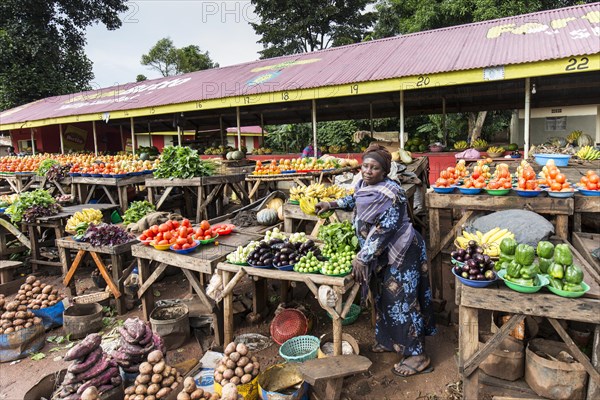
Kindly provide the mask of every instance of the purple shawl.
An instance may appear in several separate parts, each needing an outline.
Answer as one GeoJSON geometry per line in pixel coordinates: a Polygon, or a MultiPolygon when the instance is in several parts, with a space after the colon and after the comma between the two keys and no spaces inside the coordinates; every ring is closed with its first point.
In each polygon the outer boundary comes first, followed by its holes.
{"type": "Polygon", "coordinates": [[[362,179],[357,182],[355,191],[356,211],[356,217],[360,220],[372,224],[378,219],[381,214],[391,206],[395,198],[398,194],[399,186],[392,181],[387,179],[374,185],[366,185],[362,179]]]}

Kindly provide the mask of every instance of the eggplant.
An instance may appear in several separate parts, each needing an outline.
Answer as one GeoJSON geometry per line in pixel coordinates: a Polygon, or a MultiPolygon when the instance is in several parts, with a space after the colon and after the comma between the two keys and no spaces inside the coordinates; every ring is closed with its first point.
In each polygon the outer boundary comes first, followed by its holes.
{"type": "Polygon", "coordinates": [[[487,265],[488,264],[491,262],[491,259],[489,255],[485,254],[483,255],[484,261],[487,265]]]}
{"type": "Polygon", "coordinates": [[[484,259],[483,255],[478,253],[472,256],[472,259],[479,264],[483,263],[484,259]]]}
{"type": "Polygon", "coordinates": [[[470,268],[467,264],[463,264],[463,266],[461,268],[463,272],[467,272],[471,269],[470,268]]]}
{"type": "Polygon", "coordinates": [[[478,246],[477,242],[473,240],[471,240],[468,242],[468,246],[471,248],[474,248],[478,246]]]}
{"type": "Polygon", "coordinates": [[[484,253],[484,249],[480,246],[479,246],[475,248],[476,253],[482,254],[484,253]]]}
{"type": "Polygon", "coordinates": [[[471,259],[465,262],[465,264],[470,268],[475,268],[477,267],[477,263],[475,259],[471,259]]]}
{"type": "Polygon", "coordinates": [[[466,250],[461,248],[457,250],[458,254],[460,257],[464,257],[467,253],[466,250]]]}
{"type": "Polygon", "coordinates": [[[468,270],[470,276],[471,275],[476,275],[480,274],[480,270],[476,268],[472,268],[468,270]]]}
{"type": "Polygon", "coordinates": [[[495,279],[496,275],[494,271],[492,270],[487,270],[484,275],[484,276],[487,280],[491,280],[495,279]]]}
{"type": "Polygon", "coordinates": [[[476,275],[468,275],[468,279],[472,280],[476,280],[476,275]]]}
{"type": "Polygon", "coordinates": [[[468,272],[462,272],[461,276],[465,279],[469,279],[469,275],[468,272]]]}
{"type": "Polygon", "coordinates": [[[463,262],[464,260],[464,258],[460,256],[457,256],[455,259],[460,262],[463,262]]]}
{"type": "Polygon", "coordinates": [[[454,250],[456,251],[452,251],[451,253],[451,257],[454,259],[457,259],[458,255],[458,251],[454,250]]]}
{"type": "Polygon", "coordinates": [[[464,257],[465,262],[466,261],[471,259],[471,254],[467,253],[466,253],[464,257]]]}
{"type": "Polygon", "coordinates": [[[480,273],[476,275],[476,280],[486,280],[485,276],[482,274],[480,273]]]}

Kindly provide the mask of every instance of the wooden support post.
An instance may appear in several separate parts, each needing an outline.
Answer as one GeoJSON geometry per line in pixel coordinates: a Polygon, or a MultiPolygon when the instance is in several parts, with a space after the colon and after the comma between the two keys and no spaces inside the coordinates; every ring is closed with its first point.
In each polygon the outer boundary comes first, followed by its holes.
{"type": "MultiPolygon", "coordinates": [[[[595,325],[594,334],[592,344],[592,356],[591,360],[592,364],[597,371],[600,365],[600,325],[595,325]]],[[[600,398],[600,384],[591,379],[590,379],[588,383],[588,388],[587,393],[586,400],[591,400],[600,398]]]]}
{"type": "MultiPolygon", "coordinates": [[[[146,290],[141,297],[142,303],[142,312],[144,317],[146,321],[149,321],[150,314],[154,306],[154,296],[151,290],[146,290]]],[[[147,281],[151,274],[150,271],[150,261],[146,259],[142,258],[138,258],[139,268],[139,274],[140,282],[143,284],[146,279],[147,281]]]]}
{"type": "MultiPolygon", "coordinates": [[[[459,310],[459,369],[464,369],[466,362],[477,352],[479,343],[478,338],[478,309],[460,305],[459,310]]],[[[463,374],[463,400],[478,400],[479,373],[476,371],[468,377],[463,374]]]]}
{"type": "MultiPolygon", "coordinates": [[[[233,319],[234,315],[233,310],[233,292],[224,297],[223,302],[224,328],[224,343],[229,343],[233,341],[234,327],[234,323],[233,319]]],[[[232,277],[233,273],[226,271],[222,271],[222,278],[224,287],[228,284],[232,277]]]]}

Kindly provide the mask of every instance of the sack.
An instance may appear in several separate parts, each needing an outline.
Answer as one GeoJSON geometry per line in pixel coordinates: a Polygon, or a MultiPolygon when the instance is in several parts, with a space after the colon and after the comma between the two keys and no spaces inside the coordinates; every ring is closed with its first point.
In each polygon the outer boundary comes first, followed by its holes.
{"type": "Polygon", "coordinates": [[[512,209],[492,213],[478,218],[471,224],[472,230],[478,230],[484,233],[496,227],[505,228],[514,233],[515,239],[518,243],[524,243],[536,248],[538,241],[547,240],[554,232],[554,227],[549,221],[537,213],[525,210],[512,209]]]}
{"type": "Polygon", "coordinates": [[[45,334],[43,324],[35,324],[30,327],[22,329],[18,331],[7,334],[0,334],[0,362],[7,362],[23,358],[43,348],[45,341],[45,334]]]}
{"type": "Polygon", "coordinates": [[[32,313],[42,319],[43,326],[46,331],[50,330],[54,328],[59,327],[63,325],[63,313],[65,309],[64,300],[59,302],[52,306],[36,310],[31,310],[32,313]]]}

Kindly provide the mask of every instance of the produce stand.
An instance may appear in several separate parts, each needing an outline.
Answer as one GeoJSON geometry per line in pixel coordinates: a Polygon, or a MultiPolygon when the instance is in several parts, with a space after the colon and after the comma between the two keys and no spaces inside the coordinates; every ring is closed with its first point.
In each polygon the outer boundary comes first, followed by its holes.
{"type": "Polygon", "coordinates": [[[49,180],[44,176],[42,177],[37,175],[33,178],[35,182],[39,183],[39,188],[45,189],[49,191],[51,195],[56,196],[64,195],[68,194],[64,187],[71,187],[71,192],[73,192],[72,187],[72,177],[65,177],[59,181],[53,180],[49,180]]]}
{"type": "Polygon", "coordinates": [[[192,194],[196,199],[196,222],[209,218],[207,207],[214,202],[216,210],[216,215],[220,215],[223,211],[223,200],[227,188],[231,189],[236,194],[243,204],[249,204],[250,199],[243,183],[246,177],[244,173],[229,175],[218,175],[185,179],[157,179],[150,177],[146,178],[145,184],[148,189],[148,200],[159,210],[175,188],[181,188],[185,204],[185,211],[186,215],[193,215],[192,204],[190,196],[186,196],[186,191],[192,194]],[[159,190],[164,188],[164,191],[159,195],[159,190]]]}
{"type": "Polygon", "coordinates": [[[111,204],[83,204],[79,205],[64,207],[61,212],[55,215],[39,218],[33,223],[22,223],[24,227],[28,230],[31,247],[31,257],[30,262],[35,273],[38,265],[44,265],[61,267],[68,265],[66,257],[66,249],[58,248],[60,261],[58,262],[43,260],[40,257],[40,247],[55,243],[44,243],[40,241],[40,237],[42,228],[47,228],[54,229],[56,238],[57,239],[64,237],[64,229],[67,220],[77,212],[87,208],[91,208],[99,210],[106,214],[105,212],[114,210],[118,206],[111,204]]]}
{"type": "Polygon", "coordinates": [[[12,253],[19,253],[27,249],[32,248],[29,239],[17,228],[10,222],[10,218],[4,213],[0,213],[0,259],[8,259],[12,253]],[[9,246],[9,239],[14,237],[21,243],[16,246],[9,246]]]}
{"type": "Polygon", "coordinates": [[[573,232],[581,232],[582,218],[582,213],[595,213],[600,214],[600,197],[588,196],[584,196],[578,193],[573,196],[574,202],[573,227],[573,232]]]}
{"type": "Polygon", "coordinates": [[[264,278],[257,281],[253,280],[254,290],[253,312],[259,314],[266,304],[266,287],[264,279],[275,279],[287,283],[292,281],[305,283],[316,298],[318,298],[319,286],[328,285],[333,289],[337,296],[334,308],[322,307],[332,315],[334,346],[334,355],[342,355],[342,322],[349,311],[354,299],[358,292],[360,285],[354,281],[351,275],[339,277],[316,274],[309,274],[290,271],[280,271],[276,269],[266,269],[247,266],[240,266],[220,261],[216,268],[222,273],[224,287],[223,294],[224,332],[225,343],[233,341],[234,331],[233,308],[233,290],[236,284],[246,275],[253,277],[264,278]],[[349,292],[343,309],[343,295],[349,292]]]}
{"type": "Polygon", "coordinates": [[[37,176],[35,172],[26,172],[8,173],[4,172],[0,174],[0,180],[6,181],[14,193],[20,193],[29,190],[36,182],[35,177],[37,176]]]}
{"type": "Polygon", "coordinates": [[[104,193],[100,200],[105,196],[111,204],[118,204],[123,213],[128,207],[127,190],[129,186],[143,185],[146,179],[146,174],[141,175],[121,177],[85,177],[81,176],[77,177],[72,177],[72,182],[74,189],[71,193],[76,196],[76,200],[81,204],[85,204],[89,203],[93,196],[96,189],[102,189],[104,193]],[[117,199],[114,198],[111,192],[117,191],[117,199]]]}
{"type": "Polygon", "coordinates": [[[131,258],[131,247],[139,241],[133,240],[127,243],[115,246],[93,246],[88,243],[75,241],[72,236],[61,238],[56,240],[56,245],[65,257],[61,257],[63,273],[63,285],[68,288],[71,296],[75,296],[76,292],[75,281],[72,279],[78,267],[87,254],[90,254],[105,281],[110,289],[116,300],[117,310],[118,314],[122,315],[126,312],[125,301],[122,295],[124,288],[124,282],[133,269],[134,263],[124,270],[124,266],[127,258],[131,258]],[[109,274],[99,254],[109,255],[112,267],[112,278],[109,274]],[[78,253],[72,262],[70,250],[74,250],[78,253]]]}
{"type": "Polygon", "coordinates": [[[456,303],[459,307],[459,343],[458,364],[463,380],[463,399],[473,400],[482,398],[479,393],[480,381],[501,390],[518,390],[530,395],[537,396],[523,380],[512,382],[487,376],[478,371],[478,366],[526,316],[546,317],[569,348],[571,353],[584,367],[590,376],[586,399],[590,400],[600,398],[600,376],[599,372],[600,338],[600,288],[594,278],[591,267],[582,259],[580,254],[572,249],[575,264],[580,265],[584,271],[586,281],[592,289],[581,298],[564,298],[543,290],[537,293],[527,294],[514,291],[500,283],[499,287],[475,288],[464,285],[456,278],[456,303]],[[558,323],[559,319],[595,324],[591,362],[579,349],[562,326],[558,323]],[[479,347],[479,310],[488,310],[514,314],[509,321],[502,326],[484,346],[479,347]]]}
{"type": "Polygon", "coordinates": [[[444,247],[453,240],[462,229],[463,224],[470,218],[474,211],[484,211],[493,212],[511,209],[526,209],[541,214],[554,215],[556,220],[555,227],[556,236],[564,240],[568,240],[568,217],[573,214],[574,204],[573,198],[553,198],[543,194],[533,198],[522,197],[513,193],[503,196],[494,196],[486,194],[478,195],[463,195],[459,193],[441,194],[429,191],[426,195],[426,204],[429,216],[429,244],[428,257],[431,262],[431,276],[434,298],[443,299],[442,265],[441,252],[444,247]],[[463,210],[463,215],[442,238],[440,227],[440,210],[463,210]]]}

